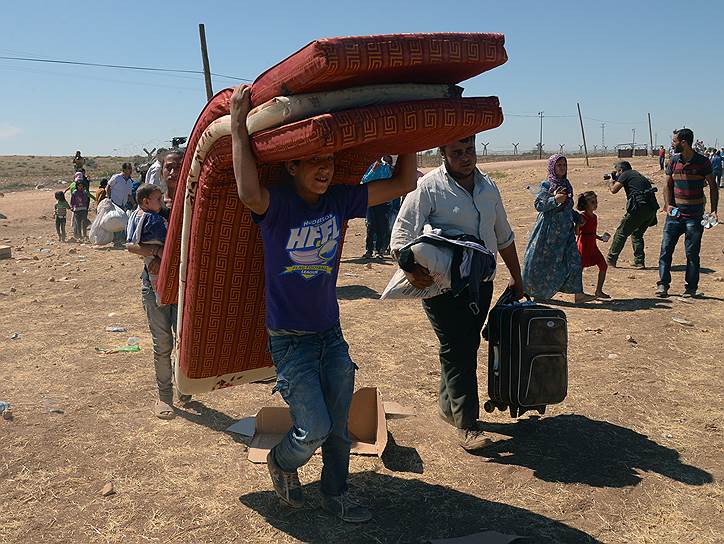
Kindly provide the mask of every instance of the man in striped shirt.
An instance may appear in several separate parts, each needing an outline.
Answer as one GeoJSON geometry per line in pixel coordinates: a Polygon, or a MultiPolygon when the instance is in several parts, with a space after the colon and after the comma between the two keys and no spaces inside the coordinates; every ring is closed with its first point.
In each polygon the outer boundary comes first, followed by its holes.
{"type": "Polygon", "coordinates": [[[710,161],[704,156],[692,149],[693,133],[690,129],[684,128],[673,132],[672,145],[677,154],[673,156],[667,172],[666,185],[664,189],[664,209],[667,215],[663,230],[662,242],[659,263],[659,279],[656,292],[657,297],[667,297],[671,279],[671,269],[672,257],[679,238],[684,233],[686,259],[685,288],[684,297],[696,297],[699,279],[701,240],[704,228],[701,222],[704,214],[706,200],[704,190],[705,184],[709,185],[711,214],[717,218],[718,188],[715,182],[710,161]]]}

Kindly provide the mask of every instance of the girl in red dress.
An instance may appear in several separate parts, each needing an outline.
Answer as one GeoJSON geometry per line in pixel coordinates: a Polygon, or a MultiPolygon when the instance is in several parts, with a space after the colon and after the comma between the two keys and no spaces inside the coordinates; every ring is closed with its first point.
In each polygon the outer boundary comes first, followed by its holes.
{"type": "Polygon", "coordinates": [[[610,233],[604,233],[601,237],[597,233],[597,215],[594,213],[597,208],[597,194],[590,190],[579,195],[576,208],[581,211],[585,222],[577,227],[577,243],[583,268],[590,267],[596,265],[599,270],[595,297],[602,299],[612,298],[602,290],[605,281],[607,269],[607,264],[603,255],[597,247],[597,239],[606,242],[610,239],[610,233]]]}

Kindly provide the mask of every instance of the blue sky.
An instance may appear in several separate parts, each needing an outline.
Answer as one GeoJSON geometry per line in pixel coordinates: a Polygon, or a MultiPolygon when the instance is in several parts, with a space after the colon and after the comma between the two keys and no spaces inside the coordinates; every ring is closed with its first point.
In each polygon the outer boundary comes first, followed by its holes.
{"type": "MultiPolygon", "coordinates": [[[[724,82],[720,61],[721,13],[710,1],[612,3],[581,1],[471,1],[467,2],[413,1],[344,1],[208,2],[88,1],[60,2],[3,2],[0,56],[28,56],[77,61],[201,70],[197,24],[205,22],[212,72],[251,79],[311,40],[321,37],[406,32],[463,31],[504,32],[509,63],[464,83],[466,96],[499,95],[506,117],[503,126],[478,137],[492,149],[506,149],[518,141],[521,149],[534,147],[538,139],[538,118],[525,116],[544,110],[544,150],[557,152],[559,143],[576,150],[581,142],[575,103],[580,100],[589,146],[601,144],[601,121],[605,121],[606,146],[631,141],[634,128],[637,142],[648,142],[646,114],[650,112],[657,143],[668,143],[671,131],[685,124],[708,143],[724,145],[721,110],[724,82]]],[[[206,100],[202,77],[194,75],[164,74],[0,60],[0,154],[70,155],[78,148],[86,154],[130,154],[162,144],[172,136],[187,135],[206,100]]],[[[230,79],[214,78],[214,91],[238,83],[230,79]]]]}

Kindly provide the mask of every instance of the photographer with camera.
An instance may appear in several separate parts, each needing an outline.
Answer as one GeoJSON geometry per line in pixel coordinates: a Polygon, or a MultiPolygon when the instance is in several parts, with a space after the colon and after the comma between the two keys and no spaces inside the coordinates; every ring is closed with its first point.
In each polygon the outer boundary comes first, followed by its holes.
{"type": "Polygon", "coordinates": [[[616,194],[623,188],[627,197],[626,213],[622,219],[614,235],[607,259],[608,265],[616,268],[618,259],[628,237],[631,236],[634,256],[634,268],[645,269],[644,235],[649,226],[657,224],[656,212],[659,208],[655,195],[656,189],[647,178],[632,168],[628,161],[620,161],[614,165],[614,171],[609,175],[604,175],[604,179],[608,181],[608,186],[611,193],[616,194]]]}

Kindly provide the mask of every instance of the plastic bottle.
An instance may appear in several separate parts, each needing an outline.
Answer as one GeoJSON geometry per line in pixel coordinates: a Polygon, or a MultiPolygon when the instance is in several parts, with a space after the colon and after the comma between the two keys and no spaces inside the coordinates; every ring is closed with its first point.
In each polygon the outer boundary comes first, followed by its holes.
{"type": "Polygon", "coordinates": [[[128,338],[127,343],[128,346],[135,346],[140,344],[141,339],[138,337],[133,336],[128,338]]]}

